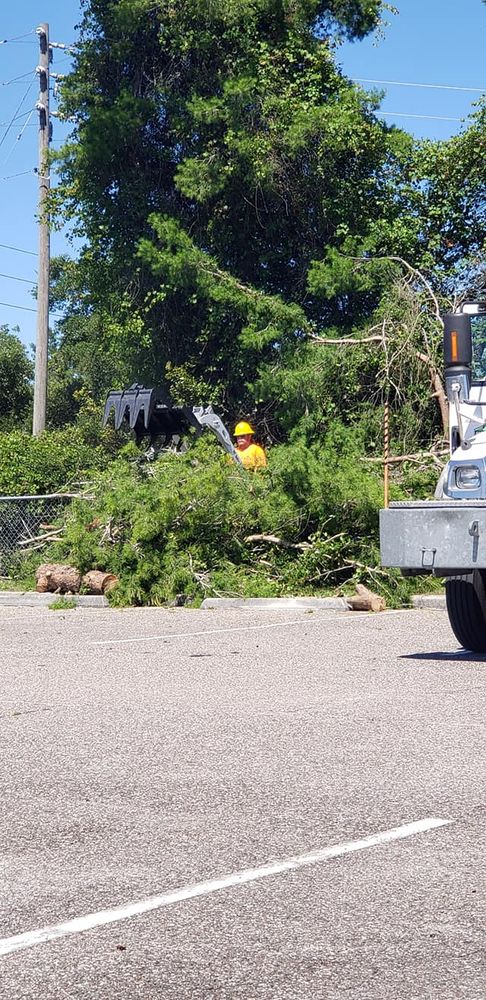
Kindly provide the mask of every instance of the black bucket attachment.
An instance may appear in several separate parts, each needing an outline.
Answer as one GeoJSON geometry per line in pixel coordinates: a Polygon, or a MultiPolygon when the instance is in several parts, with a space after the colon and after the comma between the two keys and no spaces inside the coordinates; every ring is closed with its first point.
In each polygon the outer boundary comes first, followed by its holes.
{"type": "Polygon", "coordinates": [[[240,460],[227,430],[219,416],[213,412],[211,406],[197,407],[173,406],[166,391],[161,388],[147,388],[135,382],[128,390],[110,391],[106,400],[103,417],[103,427],[108,423],[112,410],[114,410],[114,426],[117,431],[125,421],[134,433],[138,444],[148,435],[153,454],[164,448],[178,445],[181,438],[193,429],[198,437],[206,426],[213,430],[224,449],[240,465],[240,460]]]}
{"type": "Polygon", "coordinates": [[[172,406],[167,393],[161,388],[147,388],[136,383],[126,390],[109,392],[106,400],[103,418],[103,427],[107,424],[112,410],[114,410],[114,426],[117,431],[126,422],[134,433],[138,444],[147,435],[151,441],[157,438],[165,438],[167,444],[175,437],[179,438],[193,426],[199,433],[201,429],[190,408],[172,406]]]}

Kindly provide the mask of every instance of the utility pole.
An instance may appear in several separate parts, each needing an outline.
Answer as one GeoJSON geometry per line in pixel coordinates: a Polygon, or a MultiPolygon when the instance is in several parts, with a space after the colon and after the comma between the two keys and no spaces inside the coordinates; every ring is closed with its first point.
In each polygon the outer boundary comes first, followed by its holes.
{"type": "Polygon", "coordinates": [[[37,70],[39,77],[39,98],[36,106],[39,113],[39,163],[38,167],[39,195],[38,205],[39,213],[39,247],[37,301],[37,322],[33,422],[33,434],[38,437],[46,427],[49,311],[49,289],[50,239],[48,209],[48,198],[50,186],[49,147],[50,139],[49,94],[49,73],[51,50],[49,44],[49,24],[42,23],[37,27],[40,55],[37,70]]]}

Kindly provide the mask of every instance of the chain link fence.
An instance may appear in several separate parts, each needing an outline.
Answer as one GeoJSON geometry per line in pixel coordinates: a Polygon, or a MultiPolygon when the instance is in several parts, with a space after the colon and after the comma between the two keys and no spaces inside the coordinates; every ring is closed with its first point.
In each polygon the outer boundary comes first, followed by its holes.
{"type": "Polygon", "coordinates": [[[50,494],[52,495],[12,496],[0,496],[0,575],[9,576],[20,567],[26,555],[37,549],[43,548],[46,542],[53,541],[60,535],[61,529],[60,520],[67,503],[72,499],[73,494],[50,494]]]}

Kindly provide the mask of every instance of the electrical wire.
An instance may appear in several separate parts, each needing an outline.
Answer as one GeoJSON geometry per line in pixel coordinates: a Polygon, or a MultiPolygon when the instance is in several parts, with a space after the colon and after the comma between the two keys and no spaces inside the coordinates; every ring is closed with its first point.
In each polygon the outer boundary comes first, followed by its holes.
{"type": "Polygon", "coordinates": [[[34,83],[36,75],[35,71],[32,75],[32,79],[29,84],[18,106],[15,111],[13,116],[2,137],[0,140],[0,147],[1,147],[6,138],[11,127],[16,118],[34,83]]]}
{"type": "MultiPolygon", "coordinates": [[[[22,118],[24,118],[30,114],[32,109],[31,110],[22,113],[22,114],[15,116],[17,117],[12,120],[14,121],[19,120],[22,118]]],[[[5,121],[4,122],[0,122],[0,127],[3,127],[9,124],[9,122],[5,121]]],[[[34,109],[35,111],[35,106],[34,109]]]]}
{"type": "Polygon", "coordinates": [[[3,162],[2,166],[5,167],[17,144],[22,138],[26,128],[29,126],[32,117],[36,110],[35,106],[29,114],[29,116],[23,126],[16,138],[15,141],[5,159],[3,162]]]}
{"type": "Polygon", "coordinates": [[[33,252],[10,245],[6,245],[0,242],[0,247],[3,248],[33,256],[38,256],[37,252],[33,252]]]}
{"type": "Polygon", "coordinates": [[[19,277],[6,274],[0,272],[0,277],[18,281],[26,283],[30,285],[37,285],[37,279],[31,279],[33,280],[26,279],[19,277]]]}
{"type": "Polygon", "coordinates": [[[399,81],[380,80],[363,78],[352,77],[355,82],[362,82],[395,86],[415,87],[433,89],[441,89],[466,92],[478,93],[482,94],[486,92],[486,88],[482,89],[479,88],[463,87],[452,85],[419,83],[399,81]]]}
{"type": "Polygon", "coordinates": [[[446,121],[455,122],[461,122],[465,120],[461,118],[431,115],[427,115],[408,113],[401,113],[379,110],[375,114],[397,117],[420,119],[425,119],[446,121]]]}
{"type": "Polygon", "coordinates": [[[33,168],[13,174],[5,176],[0,178],[1,181],[6,181],[29,174],[33,174],[38,173],[38,168],[34,167],[33,168]]]}
{"type": "Polygon", "coordinates": [[[24,34],[10,38],[4,39],[0,39],[0,45],[19,41],[28,37],[36,32],[36,29],[32,29],[24,34]]]}
{"type": "Polygon", "coordinates": [[[8,79],[10,80],[0,81],[0,86],[6,86],[16,82],[20,82],[31,75],[32,71],[30,69],[29,71],[14,78],[8,79]]]}
{"type": "MultiPolygon", "coordinates": [[[[29,311],[34,313],[38,310],[31,307],[27,307],[14,304],[10,303],[0,302],[0,306],[17,309],[24,311],[29,311]]],[[[49,314],[55,316],[59,317],[64,318],[65,313],[59,313],[49,310],[49,314]]]]}

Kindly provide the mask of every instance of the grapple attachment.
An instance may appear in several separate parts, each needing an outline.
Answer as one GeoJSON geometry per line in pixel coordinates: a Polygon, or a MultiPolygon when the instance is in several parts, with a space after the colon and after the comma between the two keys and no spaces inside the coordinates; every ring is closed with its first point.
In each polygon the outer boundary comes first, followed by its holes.
{"type": "Polygon", "coordinates": [[[177,447],[182,437],[193,430],[198,437],[206,426],[213,430],[224,449],[240,465],[240,460],[229,434],[220,417],[214,413],[211,406],[197,407],[173,406],[167,393],[162,388],[147,388],[135,382],[128,390],[110,391],[106,399],[103,417],[103,427],[107,424],[113,409],[115,430],[119,430],[123,423],[127,422],[139,444],[145,436],[149,438],[152,457],[164,447],[177,447]]]}

